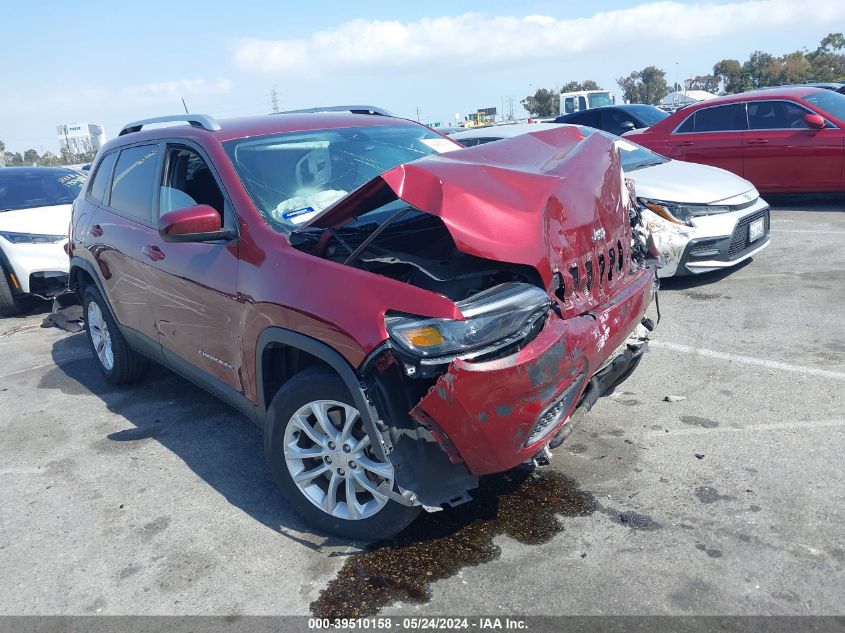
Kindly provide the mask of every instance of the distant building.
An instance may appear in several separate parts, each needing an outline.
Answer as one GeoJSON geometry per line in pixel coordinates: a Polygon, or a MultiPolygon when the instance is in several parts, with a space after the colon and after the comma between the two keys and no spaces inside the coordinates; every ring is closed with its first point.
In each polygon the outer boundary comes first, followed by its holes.
{"type": "Polygon", "coordinates": [[[661,106],[668,107],[679,107],[694,104],[713,98],[717,96],[709,92],[701,90],[688,90],[684,91],[671,92],[661,99],[661,106]]]}
{"type": "Polygon", "coordinates": [[[57,131],[60,149],[67,149],[73,154],[82,154],[93,150],[97,151],[106,141],[104,130],[102,126],[94,124],[82,123],[74,123],[76,124],[57,125],[57,131]]]}

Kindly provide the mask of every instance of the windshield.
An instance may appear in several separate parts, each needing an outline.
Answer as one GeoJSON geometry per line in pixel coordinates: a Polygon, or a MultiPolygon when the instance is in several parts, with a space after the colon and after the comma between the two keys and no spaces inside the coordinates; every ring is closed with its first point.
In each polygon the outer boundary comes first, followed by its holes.
{"type": "Polygon", "coordinates": [[[632,106],[628,106],[628,109],[644,122],[648,126],[652,126],[670,115],[669,113],[653,106],[647,105],[636,105],[632,106]]]}
{"type": "Polygon", "coordinates": [[[669,162],[668,159],[654,152],[620,137],[604,131],[589,127],[579,125],[578,128],[586,137],[594,133],[598,133],[612,140],[615,144],[620,154],[620,158],[623,170],[629,172],[646,167],[657,165],[669,162]]]}
{"type": "Polygon", "coordinates": [[[596,93],[588,95],[589,104],[589,108],[595,108],[608,106],[612,106],[613,104],[609,93],[606,92],[602,93],[596,93]]]}
{"type": "Polygon", "coordinates": [[[802,99],[829,114],[840,121],[845,121],[845,95],[835,92],[827,90],[818,90],[811,93],[804,95],[802,99]]]}
{"type": "Polygon", "coordinates": [[[14,168],[0,170],[0,210],[5,211],[68,204],[72,203],[79,193],[85,180],[84,175],[70,170],[37,169],[29,170],[14,168]]]}
{"type": "Polygon", "coordinates": [[[257,209],[272,226],[281,232],[288,233],[355,189],[397,165],[434,153],[457,149],[461,147],[422,125],[384,125],[309,131],[234,140],[223,144],[234,167],[257,209]]]}

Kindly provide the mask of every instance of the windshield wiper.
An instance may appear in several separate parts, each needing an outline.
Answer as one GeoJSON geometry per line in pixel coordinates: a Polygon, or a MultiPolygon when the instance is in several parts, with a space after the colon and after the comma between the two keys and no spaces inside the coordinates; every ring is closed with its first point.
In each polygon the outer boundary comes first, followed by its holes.
{"type": "Polygon", "coordinates": [[[344,262],[345,265],[348,265],[356,259],[372,241],[386,229],[405,214],[414,208],[407,205],[389,217],[368,236],[360,244],[349,256],[344,262]]]}

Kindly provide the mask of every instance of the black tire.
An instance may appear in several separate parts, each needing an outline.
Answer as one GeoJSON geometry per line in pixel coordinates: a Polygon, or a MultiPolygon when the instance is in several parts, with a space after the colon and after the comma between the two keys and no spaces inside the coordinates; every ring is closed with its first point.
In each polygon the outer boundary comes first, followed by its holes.
{"type": "Polygon", "coordinates": [[[342,537],[362,541],[375,541],[389,538],[408,526],[420,514],[421,506],[408,507],[390,499],[379,511],[366,518],[352,520],[336,517],[317,507],[295,483],[286,463],[284,451],[285,432],[295,413],[308,403],[320,400],[332,400],[354,406],[353,401],[342,379],[333,371],[320,367],[313,367],[300,372],[282,386],[276,394],[268,411],[268,418],[265,427],[265,451],[274,479],[291,506],[311,525],[320,531],[342,537]]]}
{"type": "Polygon", "coordinates": [[[4,265],[0,261],[0,316],[8,317],[17,315],[24,311],[27,305],[25,300],[25,296],[16,295],[12,289],[9,277],[10,273],[4,265]]]}
{"type": "Polygon", "coordinates": [[[124,384],[139,380],[145,376],[149,368],[149,360],[131,348],[121,333],[104,299],[95,286],[89,284],[84,290],[82,298],[83,310],[86,326],[86,337],[97,365],[106,380],[113,384],[124,384]],[[93,303],[97,305],[107,328],[110,337],[113,356],[113,364],[111,368],[106,367],[99,358],[88,322],[89,306],[93,303]]]}

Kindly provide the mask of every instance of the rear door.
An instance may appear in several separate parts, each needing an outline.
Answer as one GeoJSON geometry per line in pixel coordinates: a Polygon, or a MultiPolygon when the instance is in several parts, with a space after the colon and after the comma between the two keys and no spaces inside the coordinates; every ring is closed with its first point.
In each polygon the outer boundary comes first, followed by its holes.
{"type": "MultiPolygon", "coordinates": [[[[101,170],[112,166],[103,159],[88,194],[101,197],[85,234],[84,242],[97,267],[107,299],[119,323],[143,336],[144,351],[157,350],[157,335],[153,313],[150,307],[150,265],[153,261],[143,247],[157,239],[158,233],[153,219],[154,195],[163,152],[159,143],[128,146],[116,153],[111,180],[100,174],[101,170]]],[[[139,341],[131,341],[138,347],[139,341]]]]}
{"type": "MultiPolygon", "coordinates": [[[[238,240],[199,242],[165,242],[156,231],[147,244],[156,259],[150,263],[151,279],[150,307],[155,315],[162,351],[168,363],[186,375],[207,381],[209,376],[241,393],[242,325],[239,317],[243,312],[237,293],[238,240]]],[[[237,229],[236,218],[216,172],[200,147],[180,140],[166,143],[161,176],[157,183],[157,218],[166,212],[199,204],[209,205],[220,213],[223,226],[237,229]]]]}
{"type": "Polygon", "coordinates": [[[823,190],[835,188],[841,185],[840,177],[843,163],[843,133],[831,123],[824,129],[810,128],[804,120],[804,115],[816,113],[795,102],[783,99],[749,101],[748,106],[749,129],[744,135],[744,175],[760,189],[769,191],[786,190],[823,190]]]}
{"type": "Polygon", "coordinates": [[[747,129],[747,117],[744,103],[735,103],[699,108],[693,112],[670,134],[667,142],[666,155],[671,158],[720,167],[741,176],[743,175],[743,134],[747,129]]]}

